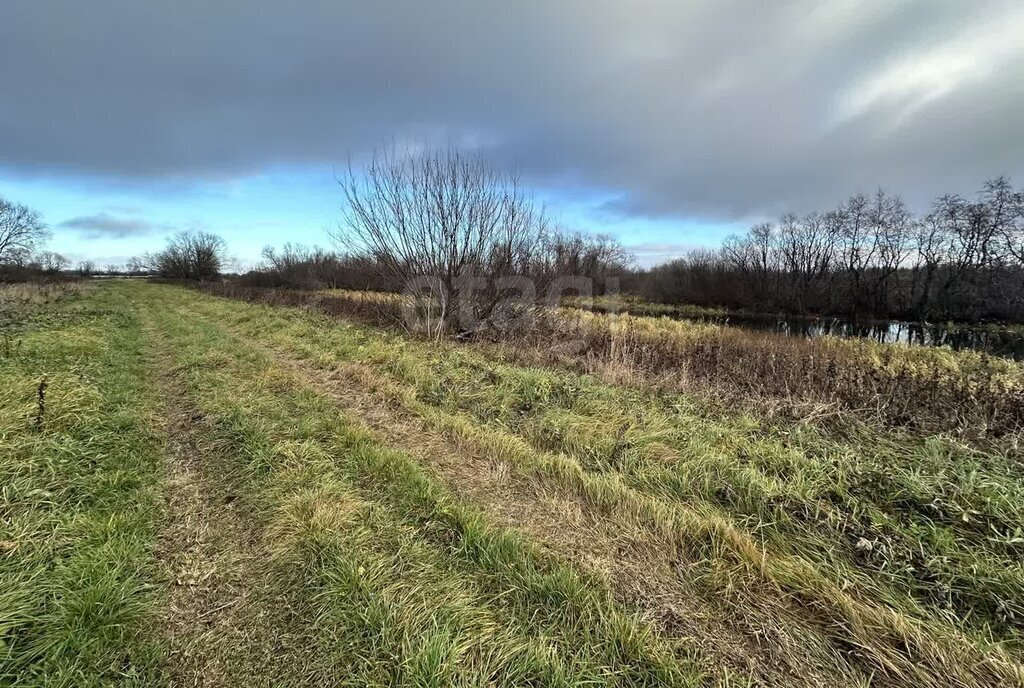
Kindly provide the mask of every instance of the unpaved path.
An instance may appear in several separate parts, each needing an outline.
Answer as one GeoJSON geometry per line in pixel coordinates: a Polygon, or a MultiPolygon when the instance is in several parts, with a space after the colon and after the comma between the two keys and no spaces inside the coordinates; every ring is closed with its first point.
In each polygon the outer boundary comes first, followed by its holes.
{"type": "Polygon", "coordinates": [[[301,653],[311,646],[303,636],[299,610],[274,585],[274,572],[269,569],[258,523],[252,518],[232,480],[233,472],[221,452],[202,430],[203,416],[189,404],[183,383],[175,376],[173,362],[154,327],[147,326],[154,368],[163,403],[160,423],[167,439],[166,458],[165,526],[158,539],[158,556],[164,567],[169,593],[160,628],[169,649],[167,663],[171,686],[274,686],[276,677],[302,671],[301,653]]]}

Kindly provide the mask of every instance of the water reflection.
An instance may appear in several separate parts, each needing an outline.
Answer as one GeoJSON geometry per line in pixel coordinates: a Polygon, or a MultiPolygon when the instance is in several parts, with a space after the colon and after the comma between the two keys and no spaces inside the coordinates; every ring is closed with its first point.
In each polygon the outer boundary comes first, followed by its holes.
{"type": "Polygon", "coordinates": [[[972,349],[1024,361],[1024,331],[998,327],[977,327],[929,323],[916,323],[901,321],[855,321],[839,318],[801,318],[761,315],[733,314],[719,318],[708,318],[704,320],[762,331],[771,331],[794,336],[810,337],[829,336],[869,338],[882,343],[897,343],[926,346],[949,346],[955,350],[972,349]]]}

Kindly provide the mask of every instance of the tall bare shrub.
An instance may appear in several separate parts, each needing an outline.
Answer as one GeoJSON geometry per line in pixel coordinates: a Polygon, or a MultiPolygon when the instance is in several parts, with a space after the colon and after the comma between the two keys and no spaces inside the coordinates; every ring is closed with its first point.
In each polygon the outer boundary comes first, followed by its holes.
{"type": "Polygon", "coordinates": [[[207,280],[219,275],[226,261],[226,245],[222,238],[214,234],[206,232],[182,232],[171,238],[165,249],[150,257],[146,260],[150,265],[150,272],[159,276],[172,279],[207,280]]]}
{"type": "Polygon", "coordinates": [[[341,223],[332,236],[347,253],[369,259],[389,281],[406,286],[408,305],[415,309],[417,327],[433,337],[453,332],[469,333],[494,324],[508,314],[509,295],[517,295],[524,304],[532,302],[537,284],[524,279],[544,253],[548,227],[544,212],[524,192],[515,176],[498,170],[481,158],[452,149],[407,153],[391,149],[377,152],[362,170],[350,170],[339,182],[347,200],[341,223]]]}

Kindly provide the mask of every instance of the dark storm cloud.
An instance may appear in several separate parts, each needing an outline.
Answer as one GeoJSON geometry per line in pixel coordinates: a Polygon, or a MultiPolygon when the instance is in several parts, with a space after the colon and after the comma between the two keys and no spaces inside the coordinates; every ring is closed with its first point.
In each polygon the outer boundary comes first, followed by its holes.
{"type": "Polygon", "coordinates": [[[145,219],[137,217],[120,217],[105,212],[92,215],[75,217],[59,223],[58,227],[75,230],[85,238],[121,238],[150,235],[159,232],[165,232],[171,229],[168,225],[153,223],[145,219]]]}
{"type": "Polygon", "coordinates": [[[903,3],[807,0],[775,3],[712,0],[702,3],[603,0],[492,2],[270,1],[5,0],[0,35],[0,164],[19,173],[109,175],[132,179],[228,176],[279,164],[341,162],[385,141],[434,141],[480,148],[535,183],[557,188],[592,188],[619,198],[607,211],[648,215],[685,213],[723,218],[830,205],[849,192],[884,185],[920,202],[941,191],[970,191],[991,174],[1024,175],[1024,14],[1021,3],[920,0],[903,3]]]}

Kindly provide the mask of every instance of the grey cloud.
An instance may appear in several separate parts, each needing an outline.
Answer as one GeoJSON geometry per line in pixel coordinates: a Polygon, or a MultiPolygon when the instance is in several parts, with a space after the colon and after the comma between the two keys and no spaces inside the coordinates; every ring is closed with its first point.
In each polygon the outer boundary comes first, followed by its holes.
{"type": "Polygon", "coordinates": [[[63,221],[57,225],[61,228],[76,230],[83,236],[87,238],[121,238],[150,235],[155,233],[169,231],[173,228],[167,224],[154,223],[140,217],[120,217],[103,212],[94,215],[80,216],[63,221]]]}
{"type": "Polygon", "coordinates": [[[479,146],[499,162],[516,166],[528,181],[554,189],[566,184],[612,191],[619,199],[606,211],[654,216],[680,214],[726,219],[830,205],[849,192],[885,186],[920,204],[937,192],[974,190],[987,175],[1024,175],[1024,7],[1013,0],[971,3],[958,0],[916,0],[901,3],[801,0],[780,3],[583,0],[500,2],[337,2],[332,0],[141,3],[131,0],[6,0],[0,30],[0,64],[0,94],[0,164],[22,173],[100,175],[136,180],[243,174],[277,164],[344,162],[387,140],[429,140],[479,146]]]}

